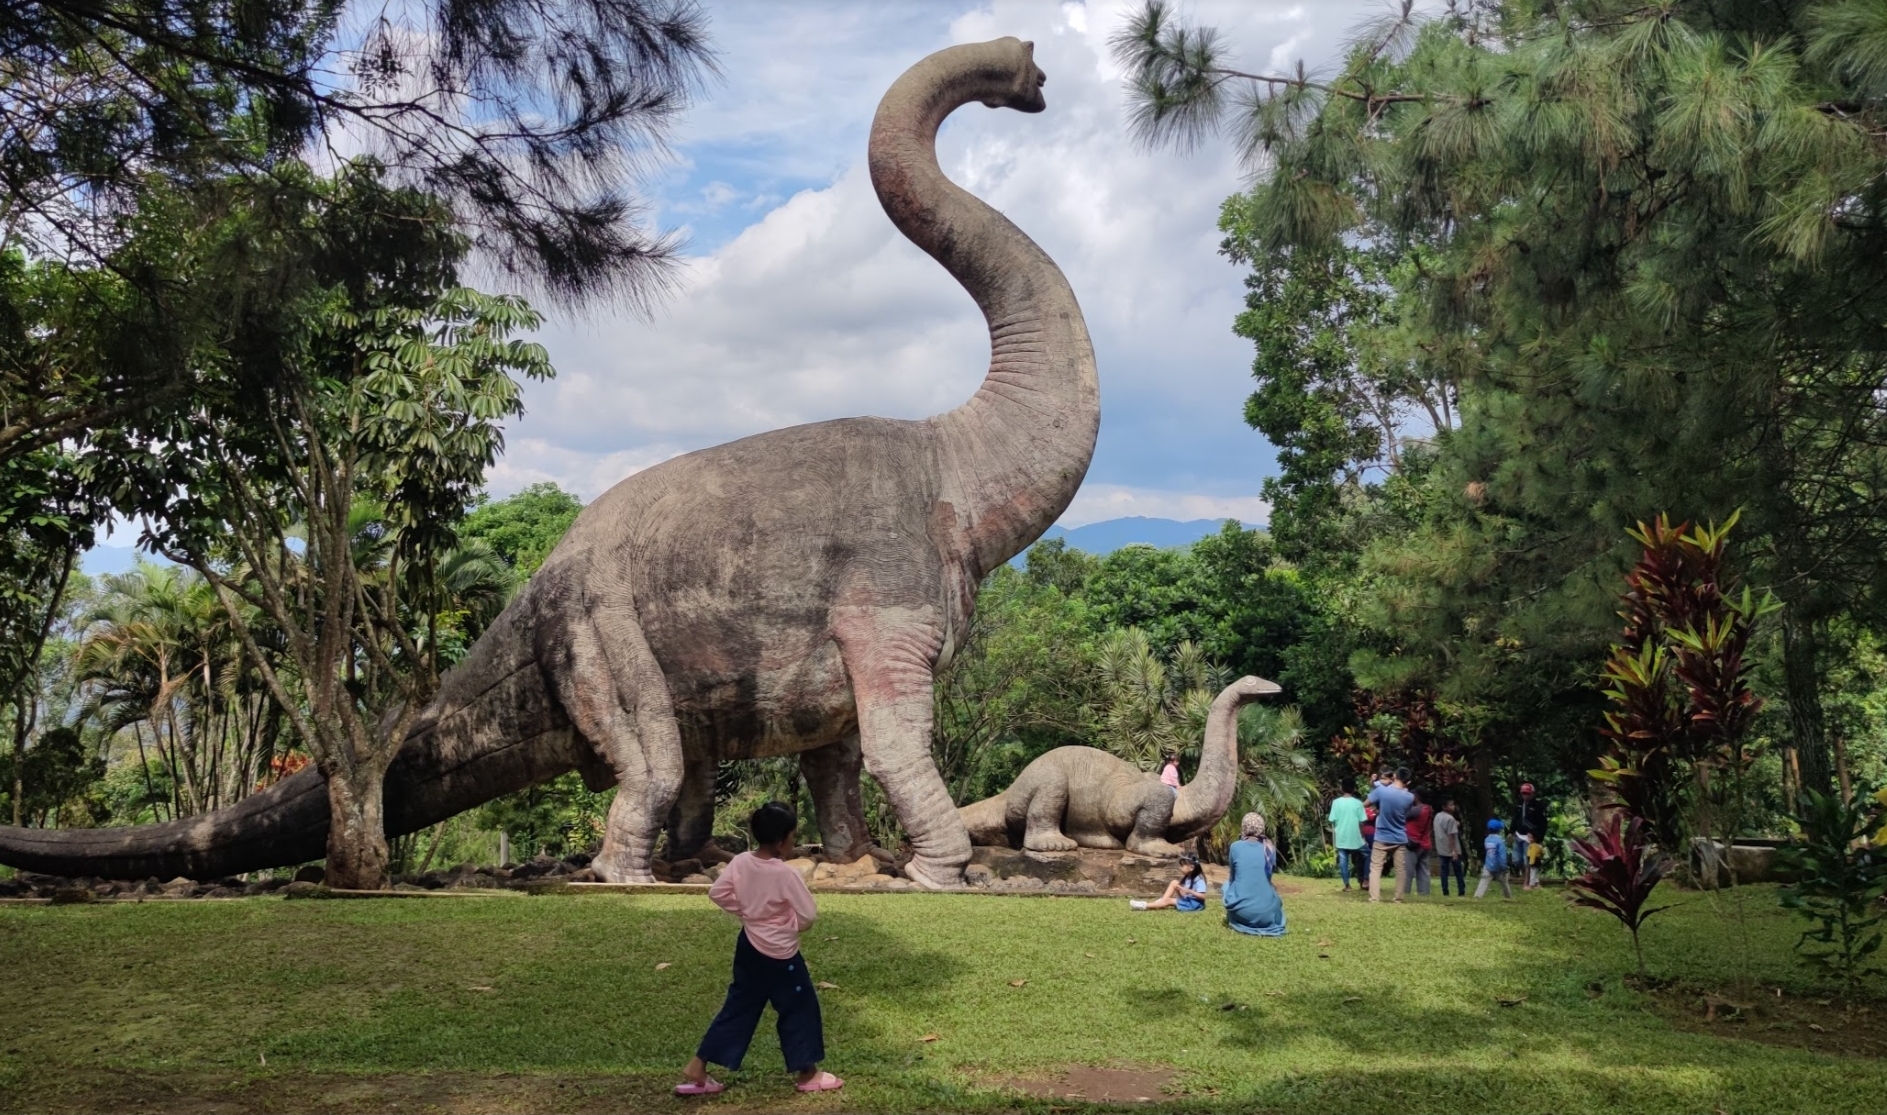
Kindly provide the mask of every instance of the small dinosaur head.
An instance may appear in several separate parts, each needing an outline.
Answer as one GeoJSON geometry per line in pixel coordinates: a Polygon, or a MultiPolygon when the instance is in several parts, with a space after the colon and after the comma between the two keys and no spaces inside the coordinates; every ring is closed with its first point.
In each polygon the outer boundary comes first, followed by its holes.
{"type": "Polygon", "coordinates": [[[1032,42],[1006,37],[982,45],[993,52],[999,68],[994,75],[999,87],[980,98],[983,104],[992,108],[1009,108],[1028,113],[1042,112],[1047,106],[1041,89],[1047,80],[1045,73],[1034,63],[1032,42]]]}

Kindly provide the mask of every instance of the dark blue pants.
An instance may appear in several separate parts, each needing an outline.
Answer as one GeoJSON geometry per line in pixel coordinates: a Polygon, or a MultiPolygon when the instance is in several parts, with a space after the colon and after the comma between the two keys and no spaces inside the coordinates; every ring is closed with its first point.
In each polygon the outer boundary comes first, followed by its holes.
{"type": "Polygon", "coordinates": [[[814,1067],[825,1058],[821,1012],[813,983],[800,952],[785,960],[773,959],[755,949],[743,931],[737,939],[731,982],[724,1004],[710,1025],[696,1052],[703,1061],[738,1071],[767,1004],[771,1002],[777,1014],[777,1032],[787,1068],[794,1073],[814,1067]]]}
{"type": "Polygon", "coordinates": [[[1465,881],[1466,873],[1465,856],[1448,857],[1443,855],[1439,860],[1439,872],[1443,895],[1449,894],[1448,883],[1451,871],[1456,882],[1457,893],[1466,896],[1465,881]]]}

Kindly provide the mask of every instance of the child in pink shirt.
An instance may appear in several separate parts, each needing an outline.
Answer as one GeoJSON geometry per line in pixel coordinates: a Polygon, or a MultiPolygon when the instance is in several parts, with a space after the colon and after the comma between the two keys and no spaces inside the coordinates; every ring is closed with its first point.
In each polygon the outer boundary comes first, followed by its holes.
{"type": "Polygon", "coordinates": [[[743,927],[736,943],[732,981],[723,1005],[683,1072],[685,1081],[674,1089],[677,1095],[712,1095],[726,1087],[706,1074],[710,1062],[738,1071],[768,1001],[775,1007],[780,1044],[788,1069],[794,1072],[799,1092],[836,1091],[844,1080],[817,1068],[825,1056],[821,1013],[813,983],[799,949],[799,935],[816,920],[817,912],[812,895],[796,870],[785,863],[797,837],[797,817],[789,805],[770,801],[749,818],[755,847],[730,861],[709,891],[710,900],[740,919],[743,927]]]}

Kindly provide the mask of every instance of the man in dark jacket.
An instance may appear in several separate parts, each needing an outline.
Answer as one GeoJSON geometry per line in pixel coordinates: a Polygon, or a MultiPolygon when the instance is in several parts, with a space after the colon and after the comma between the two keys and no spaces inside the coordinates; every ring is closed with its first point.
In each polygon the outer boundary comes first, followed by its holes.
{"type": "Polygon", "coordinates": [[[1521,784],[1519,805],[1512,828],[1518,839],[1518,853],[1525,870],[1524,890],[1536,889],[1539,884],[1539,862],[1543,855],[1548,826],[1548,814],[1546,803],[1535,795],[1535,787],[1530,782],[1521,784]]]}

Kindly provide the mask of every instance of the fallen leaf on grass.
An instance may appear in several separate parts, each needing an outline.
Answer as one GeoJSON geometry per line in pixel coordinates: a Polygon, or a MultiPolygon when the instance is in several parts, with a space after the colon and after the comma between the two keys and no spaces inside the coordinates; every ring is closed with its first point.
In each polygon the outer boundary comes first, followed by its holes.
{"type": "Polygon", "coordinates": [[[1129,937],[1125,939],[1127,944],[1132,945],[1137,943],[1137,939],[1133,937],[1129,937]]]}
{"type": "Polygon", "coordinates": [[[1322,938],[1317,943],[1317,947],[1322,948],[1334,947],[1334,942],[1328,938],[1322,938]]]}
{"type": "Polygon", "coordinates": [[[1808,1025],[1811,1030],[1819,1033],[1821,1032],[1825,1032],[1824,1028],[1820,1025],[1815,1023],[1809,1023],[1808,1025]]]}
{"type": "Polygon", "coordinates": [[[924,1043],[930,1043],[940,1040],[940,1035],[933,1032],[921,1036],[918,1040],[924,1043]]]}
{"type": "Polygon", "coordinates": [[[1363,996],[1347,996],[1340,1001],[1344,1004],[1363,1002],[1363,996]]]}
{"type": "Polygon", "coordinates": [[[1084,956],[1088,958],[1096,958],[1096,954],[1092,952],[1085,952],[1084,956]]]}
{"type": "Polygon", "coordinates": [[[654,966],[654,970],[661,971],[666,969],[671,966],[671,962],[659,962],[654,966]]]}
{"type": "Polygon", "coordinates": [[[1517,1006],[1527,1001],[1528,996],[1522,995],[1515,998],[1497,998],[1497,1003],[1504,1007],[1512,1007],[1517,1006]]]}
{"type": "Polygon", "coordinates": [[[815,983],[817,989],[834,990],[840,989],[838,984],[822,980],[815,983]]]}
{"type": "Polygon", "coordinates": [[[1278,990],[1274,990],[1265,992],[1266,995],[1272,997],[1286,997],[1286,993],[1278,990]]]}
{"type": "Polygon", "coordinates": [[[1009,985],[1013,988],[1022,988],[1028,983],[1028,979],[1017,979],[1009,981],[1009,985]]]}
{"type": "Polygon", "coordinates": [[[489,992],[493,990],[493,988],[489,986],[479,985],[473,985],[468,987],[468,990],[478,992],[489,992]]]}
{"type": "Polygon", "coordinates": [[[829,942],[839,940],[839,937],[836,935],[829,935],[824,938],[824,940],[829,942]]]}

